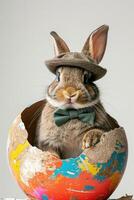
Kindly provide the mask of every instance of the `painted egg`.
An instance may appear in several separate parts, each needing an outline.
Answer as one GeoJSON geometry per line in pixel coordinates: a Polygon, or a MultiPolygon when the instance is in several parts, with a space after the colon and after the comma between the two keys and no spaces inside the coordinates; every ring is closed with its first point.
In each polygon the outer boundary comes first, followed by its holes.
{"type": "MultiPolygon", "coordinates": [[[[19,185],[25,193],[30,199],[47,200],[105,200],[111,195],[118,185],[123,175],[126,166],[127,160],[127,141],[124,129],[121,127],[113,130],[109,132],[105,133],[101,140],[94,148],[85,149],[77,158],[60,159],[55,156],[49,152],[44,152],[34,146],[34,138],[36,123],[35,117],[35,113],[41,109],[45,102],[40,101],[25,109],[14,121],[10,129],[8,141],[8,152],[9,164],[12,171],[19,185]]],[[[37,120],[37,114],[36,117],[37,120]]]]}

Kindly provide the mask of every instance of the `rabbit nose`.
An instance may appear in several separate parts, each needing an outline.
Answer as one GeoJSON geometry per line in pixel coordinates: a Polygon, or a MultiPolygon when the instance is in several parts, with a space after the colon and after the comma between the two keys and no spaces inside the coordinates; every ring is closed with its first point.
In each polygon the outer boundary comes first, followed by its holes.
{"type": "Polygon", "coordinates": [[[70,93],[65,90],[64,89],[63,94],[66,99],[77,99],[79,95],[80,91],[79,93],[79,90],[76,91],[70,94],[70,93]]]}

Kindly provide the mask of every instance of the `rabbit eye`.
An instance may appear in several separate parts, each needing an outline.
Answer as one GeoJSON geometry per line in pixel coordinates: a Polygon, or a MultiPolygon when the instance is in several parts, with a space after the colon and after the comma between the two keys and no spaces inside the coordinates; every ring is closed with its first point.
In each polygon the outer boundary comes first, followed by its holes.
{"type": "Polygon", "coordinates": [[[83,80],[84,84],[88,84],[91,83],[91,79],[92,75],[90,72],[88,72],[84,74],[84,79],[83,80]]]}
{"type": "Polygon", "coordinates": [[[56,79],[59,83],[60,79],[60,72],[57,72],[56,75],[56,79]]]}

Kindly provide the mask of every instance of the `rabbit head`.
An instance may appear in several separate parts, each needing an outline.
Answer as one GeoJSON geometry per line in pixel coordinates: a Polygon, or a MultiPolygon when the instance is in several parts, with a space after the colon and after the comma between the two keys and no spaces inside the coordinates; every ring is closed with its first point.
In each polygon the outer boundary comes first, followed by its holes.
{"type": "MultiPolygon", "coordinates": [[[[55,80],[50,84],[47,90],[47,100],[52,106],[57,107],[63,109],[69,108],[73,108],[77,109],[92,106],[96,104],[99,100],[99,89],[93,81],[93,76],[92,72],[81,67],[61,65],[57,67],[55,80]]],[[[103,25],[93,32],[90,35],[86,41],[83,48],[81,53],[88,58],[92,59],[94,63],[98,64],[101,60],[104,54],[106,46],[107,40],[108,26],[104,25],[103,25]]],[[[52,37],[53,35],[54,43],[54,48],[56,56],[57,56],[70,52],[70,51],[67,45],[64,41],[57,33],[53,32],[51,32],[52,37]]]]}

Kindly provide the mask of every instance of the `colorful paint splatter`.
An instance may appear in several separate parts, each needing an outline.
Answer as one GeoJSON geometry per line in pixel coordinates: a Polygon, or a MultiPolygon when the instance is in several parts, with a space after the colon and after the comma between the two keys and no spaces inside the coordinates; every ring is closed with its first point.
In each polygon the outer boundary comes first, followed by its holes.
{"type": "MultiPolygon", "coordinates": [[[[16,146],[13,145],[13,139],[14,132],[16,135],[16,129],[12,128],[10,131],[9,158],[9,162],[12,170],[20,186],[30,199],[45,200],[102,200],[106,200],[112,193],[115,189],[119,183],[123,175],[124,170],[126,165],[127,157],[127,149],[119,151],[119,147],[121,149],[123,148],[123,144],[118,140],[115,144],[115,149],[112,153],[110,159],[106,162],[101,162],[93,163],[89,162],[89,159],[83,152],[79,157],[62,160],[50,155],[48,155],[47,159],[43,160],[42,156],[42,152],[38,151],[33,147],[25,140],[20,144],[18,139],[18,145],[16,141],[16,146]]],[[[26,134],[26,131],[23,126],[18,126],[17,133],[21,135],[26,134]]],[[[20,123],[20,118],[17,122],[20,123]]]]}

